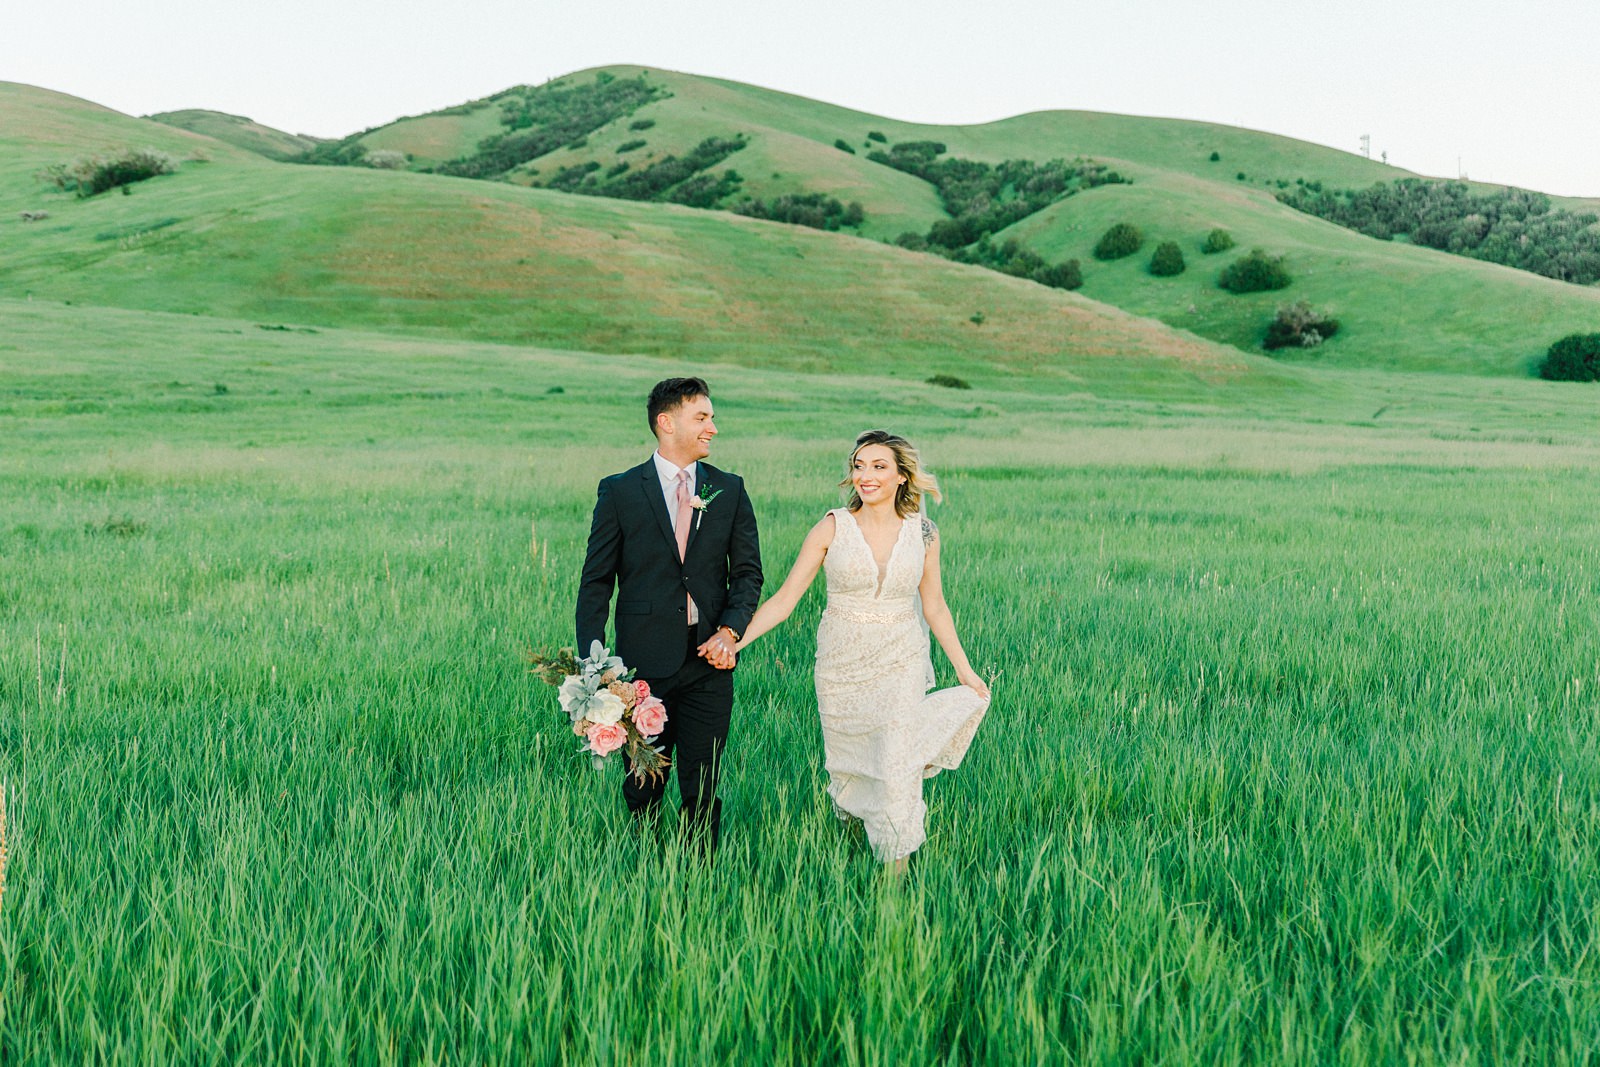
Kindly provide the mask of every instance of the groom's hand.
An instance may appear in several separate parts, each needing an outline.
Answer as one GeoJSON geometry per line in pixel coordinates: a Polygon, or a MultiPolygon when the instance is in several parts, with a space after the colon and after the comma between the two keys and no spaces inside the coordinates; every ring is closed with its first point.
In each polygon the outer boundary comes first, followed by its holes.
{"type": "Polygon", "coordinates": [[[715,668],[723,670],[731,670],[736,666],[737,655],[729,634],[725,629],[719,629],[713,636],[697,648],[697,652],[715,668]]]}

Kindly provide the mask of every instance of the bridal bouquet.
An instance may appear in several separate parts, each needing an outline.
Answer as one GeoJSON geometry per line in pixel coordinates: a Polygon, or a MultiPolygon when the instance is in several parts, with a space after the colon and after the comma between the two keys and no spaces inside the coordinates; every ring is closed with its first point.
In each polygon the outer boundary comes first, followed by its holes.
{"type": "Polygon", "coordinates": [[[598,641],[593,641],[589,656],[579,660],[571,648],[565,648],[553,655],[530,653],[531,672],[557,688],[560,708],[567,713],[574,733],[585,740],[579,751],[590,753],[596,770],[603,768],[617,751],[626,752],[639,783],[664,778],[669,760],[653,742],[663,730],[667,719],[664,703],[652,695],[647,682],[632,680],[634,672],[598,641]]]}

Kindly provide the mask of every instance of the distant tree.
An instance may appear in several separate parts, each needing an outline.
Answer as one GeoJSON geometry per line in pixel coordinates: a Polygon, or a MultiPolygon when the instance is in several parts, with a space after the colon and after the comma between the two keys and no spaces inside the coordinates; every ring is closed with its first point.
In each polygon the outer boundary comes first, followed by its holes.
{"type": "Polygon", "coordinates": [[[1148,266],[1148,270],[1151,275],[1159,277],[1169,277],[1181,274],[1186,270],[1186,264],[1181,250],[1177,242],[1167,241],[1158,245],[1148,266]]]}
{"type": "Polygon", "coordinates": [[[1269,351],[1292,347],[1307,348],[1316,346],[1335,335],[1339,328],[1339,322],[1325,313],[1315,310],[1305,299],[1290,305],[1283,305],[1278,308],[1274,319],[1269,326],[1262,346],[1269,351]]]}
{"type": "Polygon", "coordinates": [[[173,173],[176,169],[176,162],[166,153],[149,148],[137,150],[125,150],[117,155],[82,158],[71,164],[56,164],[45,169],[39,177],[65,192],[75,192],[79,198],[87,198],[120,186],[126,194],[131,185],[155,177],[173,173]]]}
{"type": "Polygon", "coordinates": [[[1144,236],[1141,230],[1132,224],[1124,222],[1119,222],[1111,227],[1101,238],[1093,250],[1094,258],[1106,261],[1115,260],[1137,253],[1144,243],[1144,236]]]}
{"type": "Polygon", "coordinates": [[[840,150],[853,155],[856,154],[855,148],[843,139],[840,138],[835,140],[834,147],[840,150]]]}
{"type": "Polygon", "coordinates": [[[1552,344],[1538,370],[1540,378],[1555,381],[1600,381],[1600,333],[1569,335],[1552,344]]]}
{"type": "Polygon", "coordinates": [[[902,233],[896,238],[894,243],[899,247],[914,251],[922,252],[928,250],[929,246],[926,236],[914,231],[907,231],[902,233]]]}
{"type": "Polygon", "coordinates": [[[887,138],[882,132],[876,131],[869,131],[867,135],[867,140],[879,143],[887,143],[887,138]]]}
{"type": "Polygon", "coordinates": [[[1220,152],[1214,150],[1210,153],[1209,162],[1221,162],[1220,152]]]}
{"type": "Polygon", "coordinates": [[[1235,242],[1228,230],[1220,228],[1214,228],[1209,233],[1202,247],[1203,254],[1211,255],[1231,249],[1235,246],[1235,242]]]}
{"type": "Polygon", "coordinates": [[[1281,256],[1270,256],[1263,250],[1258,248],[1225,267],[1219,278],[1219,287],[1236,294],[1277,290],[1288,287],[1292,281],[1281,256]]]}
{"type": "Polygon", "coordinates": [[[620,144],[616,150],[620,154],[630,152],[646,146],[647,142],[642,139],[633,139],[620,144]]]}
{"type": "Polygon", "coordinates": [[[656,124],[655,120],[646,118],[633,121],[629,123],[629,129],[635,131],[642,131],[652,128],[656,124]]]}
{"type": "Polygon", "coordinates": [[[1081,288],[1083,280],[1079,259],[1073,258],[1054,265],[1041,268],[1032,275],[1032,280],[1045,286],[1067,290],[1075,290],[1081,288]]]}
{"type": "Polygon", "coordinates": [[[401,151],[386,149],[368,151],[364,161],[366,166],[377,169],[396,170],[405,168],[408,161],[408,155],[401,151]]]}

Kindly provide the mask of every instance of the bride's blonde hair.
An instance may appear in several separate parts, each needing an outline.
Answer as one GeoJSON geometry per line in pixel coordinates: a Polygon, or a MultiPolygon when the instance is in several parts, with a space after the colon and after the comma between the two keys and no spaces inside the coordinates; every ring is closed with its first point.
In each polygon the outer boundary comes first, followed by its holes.
{"type": "Polygon", "coordinates": [[[898,516],[904,518],[921,510],[921,498],[926,495],[937,501],[943,498],[937,480],[932,474],[921,467],[918,452],[906,439],[883,430],[869,430],[858,436],[846,462],[846,474],[839,487],[851,489],[847,506],[850,511],[858,511],[864,504],[852,484],[851,473],[857,454],[866,446],[882,445],[890,449],[894,456],[899,473],[907,480],[897,487],[894,505],[898,516]]]}

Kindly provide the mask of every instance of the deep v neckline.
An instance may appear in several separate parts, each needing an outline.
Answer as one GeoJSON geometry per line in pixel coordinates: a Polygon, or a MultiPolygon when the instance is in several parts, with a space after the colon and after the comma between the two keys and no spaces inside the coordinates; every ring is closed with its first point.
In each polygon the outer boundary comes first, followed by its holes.
{"type": "Polygon", "coordinates": [[[873,599],[880,599],[891,567],[905,532],[906,520],[902,518],[886,559],[880,564],[871,543],[867,538],[853,511],[845,509],[873,564],[875,568],[877,580],[873,599]]]}

